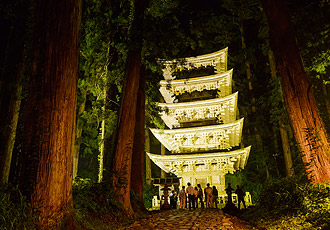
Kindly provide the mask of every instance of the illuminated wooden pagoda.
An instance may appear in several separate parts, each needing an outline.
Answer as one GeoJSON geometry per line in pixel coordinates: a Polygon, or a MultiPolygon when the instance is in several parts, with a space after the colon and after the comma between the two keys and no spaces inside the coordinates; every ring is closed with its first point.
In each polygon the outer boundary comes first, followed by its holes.
{"type": "Polygon", "coordinates": [[[156,165],[166,172],[175,174],[180,180],[180,185],[186,185],[189,181],[194,186],[200,184],[205,188],[207,183],[217,187],[220,194],[224,194],[225,184],[225,175],[228,173],[233,173],[237,170],[244,169],[250,152],[250,147],[240,148],[241,139],[243,124],[243,118],[237,120],[237,104],[238,92],[232,93],[232,70],[227,70],[227,57],[228,49],[226,48],[219,51],[209,54],[177,60],[163,62],[165,66],[163,73],[165,80],[160,81],[160,91],[164,99],[165,103],[158,103],[161,110],[161,116],[165,123],[168,129],[150,129],[154,136],[169,150],[171,154],[163,155],[147,153],[156,165]],[[176,78],[176,74],[183,70],[186,72],[204,68],[213,68],[213,74],[211,75],[192,77],[181,79],[176,78]]]}

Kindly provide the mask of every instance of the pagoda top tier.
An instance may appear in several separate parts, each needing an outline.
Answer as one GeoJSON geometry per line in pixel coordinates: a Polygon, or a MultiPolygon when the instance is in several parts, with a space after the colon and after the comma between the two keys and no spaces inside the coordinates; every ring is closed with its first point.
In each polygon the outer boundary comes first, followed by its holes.
{"type": "Polygon", "coordinates": [[[177,96],[186,93],[191,93],[196,91],[201,92],[204,90],[218,90],[218,96],[223,97],[232,94],[232,77],[233,69],[220,74],[210,75],[201,77],[191,78],[176,80],[166,81],[164,80],[160,81],[160,91],[166,103],[178,102],[177,96]]]}
{"type": "Polygon", "coordinates": [[[172,129],[154,129],[150,128],[151,131],[158,140],[170,151],[174,153],[179,153],[199,151],[220,150],[230,150],[233,146],[238,146],[241,141],[241,137],[243,124],[243,117],[242,119],[226,124],[206,126],[188,128],[172,129]]]}
{"type": "Polygon", "coordinates": [[[181,58],[172,60],[170,61],[163,61],[162,64],[166,66],[163,70],[163,75],[165,80],[173,80],[175,77],[171,75],[175,71],[179,70],[197,68],[201,67],[214,66],[215,68],[216,73],[221,73],[227,71],[227,60],[228,48],[224,48],[224,49],[211,53],[194,57],[181,58]]]}
{"type": "Polygon", "coordinates": [[[170,129],[175,128],[184,127],[182,124],[192,122],[202,122],[206,120],[212,120],[219,124],[232,122],[236,120],[238,91],[236,93],[229,95],[225,97],[206,100],[188,102],[178,103],[159,103],[158,105],[161,109],[160,115],[165,123],[170,129]]]}
{"type": "Polygon", "coordinates": [[[223,171],[232,173],[237,170],[244,169],[250,152],[251,146],[245,148],[233,151],[227,152],[203,153],[195,154],[173,155],[162,155],[147,153],[150,158],[163,170],[168,173],[173,173],[180,177],[184,173],[193,173],[197,170],[200,175],[204,171],[208,172],[209,175],[211,171],[223,171]]]}

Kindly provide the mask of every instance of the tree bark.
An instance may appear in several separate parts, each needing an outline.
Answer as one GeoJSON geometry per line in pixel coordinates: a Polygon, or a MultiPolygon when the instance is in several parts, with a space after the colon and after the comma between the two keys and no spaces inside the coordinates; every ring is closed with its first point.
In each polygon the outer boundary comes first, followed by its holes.
{"type": "Polygon", "coordinates": [[[136,122],[134,142],[133,148],[132,161],[131,184],[131,188],[135,193],[137,195],[138,201],[137,200],[138,207],[133,207],[136,211],[140,210],[144,211],[146,210],[144,205],[143,198],[143,185],[144,157],[145,151],[144,153],[145,135],[144,137],[145,131],[145,83],[146,79],[144,66],[142,66],[141,71],[141,75],[140,79],[138,96],[136,117],[137,121],[136,122]]]}
{"type": "Polygon", "coordinates": [[[143,42],[142,37],[141,29],[143,26],[143,18],[146,1],[144,0],[135,0],[135,16],[132,25],[132,36],[131,40],[134,40],[135,45],[128,51],[127,62],[125,73],[125,77],[121,101],[121,105],[118,120],[118,129],[117,127],[118,135],[116,149],[113,161],[113,185],[114,191],[117,197],[117,201],[121,204],[123,208],[129,215],[133,214],[133,211],[130,200],[131,176],[132,158],[132,154],[135,137],[135,131],[137,119],[136,117],[137,111],[138,96],[141,73],[141,65],[142,61],[141,57],[142,43],[143,42]]]}
{"type": "Polygon", "coordinates": [[[140,76],[141,62],[141,50],[129,51],[126,69],[121,106],[118,121],[118,137],[116,150],[113,162],[114,181],[113,182],[115,192],[117,196],[119,196],[118,201],[122,204],[124,209],[129,213],[132,213],[132,209],[130,199],[131,176],[132,154],[134,141],[136,121],[137,102],[140,76]]]}
{"type": "Polygon", "coordinates": [[[329,156],[330,150],[327,135],[318,111],[311,84],[308,76],[305,71],[297,43],[293,24],[291,21],[289,11],[285,0],[261,0],[262,5],[267,17],[269,28],[270,44],[274,54],[277,68],[281,81],[285,103],[297,142],[299,143],[304,155],[302,158],[305,163],[308,163],[307,170],[309,173],[309,178],[315,183],[322,183],[330,180],[330,165],[329,156]]]}
{"type": "Polygon", "coordinates": [[[81,8],[81,1],[73,0],[35,0],[33,5],[34,9],[32,55],[32,70],[28,85],[28,92],[22,112],[22,124],[20,164],[20,170],[19,186],[25,195],[31,198],[32,207],[38,217],[37,221],[38,229],[58,229],[62,223],[68,228],[73,228],[72,178],[73,164],[73,153],[76,111],[76,103],[78,72],[79,42],[79,35],[81,8]]]}
{"type": "Polygon", "coordinates": [[[292,156],[290,146],[290,144],[287,131],[282,121],[279,121],[279,125],[281,138],[283,151],[285,163],[286,169],[286,176],[289,177],[293,176],[294,174],[294,170],[292,160],[292,156]]]}

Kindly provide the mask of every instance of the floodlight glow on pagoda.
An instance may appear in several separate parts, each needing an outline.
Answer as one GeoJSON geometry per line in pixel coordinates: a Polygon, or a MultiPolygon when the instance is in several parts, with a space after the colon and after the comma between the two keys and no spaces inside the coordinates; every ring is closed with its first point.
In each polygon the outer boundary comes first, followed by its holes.
{"type": "Polygon", "coordinates": [[[232,69],[228,71],[220,74],[218,74],[201,77],[182,79],[178,80],[166,81],[164,80],[160,81],[160,91],[166,103],[171,103],[175,102],[176,96],[185,93],[190,93],[196,91],[200,92],[204,90],[219,90],[219,97],[223,97],[232,94],[232,75],[233,71],[232,69]]]}
{"type": "Polygon", "coordinates": [[[236,120],[237,104],[238,92],[225,97],[213,99],[198,101],[178,103],[159,103],[158,106],[162,109],[161,117],[165,123],[170,129],[180,127],[180,123],[211,119],[217,119],[219,123],[228,123],[232,122],[236,120]]]}
{"type": "Polygon", "coordinates": [[[204,151],[215,149],[226,150],[230,150],[233,146],[238,146],[241,140],[241,136],[244,118],[231,123],[219,125],[205,126],[189,128],[173,129],[166,130],[166,129],[150,129],[154,135],[169,151],[174,152],[189,152],[199,150],[206,150],[204,151]]]}
{"type": "Polygon", "coordinates": [[[202,153],[198,154],[171,155],[162,155],[147,153],[150,158],[158,166],[168,173],[173,173],[180,177],[185,173],[198,173],[199,175],[203,172],[218,171],[223,171],[232,173],[237,170],[244,169],[250,152],[251,146],[245,148],[229,152],[202,153]]]}
{"type": "Polygon", "coordinates": [[[226,48],[209,54],[201,55],[195,57],[191,57],[171,60],[172,61],[164,61],[161,63],[165,65],[165,68],[163,70],[163,75],[166,81],[167,80],[173,80],[175,77],[171,74],[176,70],[182,70],[185,68],[189,70],[189,69],[194,68],[198,68],[202,66],[206,67],[207,66],[214,66],[216,71],[216,73],[221,73],[226,71],[227,69],[227,58],[228,48],[226,48]]]}
{"type": "Polygon", "coordinates": [[[219,188],[219,195],[225,196],[225,175],[228,173],[233,173],[237,170],[244,169],[250,153],[251,146],[237,150],[232,149],[240,146],[243,124],[243,118],[237,120],[237,104],[238,92],[232,94],[232,78],[233,70],[227,71],[227,61],[228,47],[219,51],[212,53],[198,56],[160,62],[166,67],[163,70],[164,81],[160,81],[160,91],[166,103],[159,103],[158,105],[161,109],[161,116],[165,123],[170,129],[150,129],[153,134],[161,144],[171,151],[171,155],[155,154],[147,153],[153,162],[163,170],[168,173],[172,173],[176,175],[180,178],[180,186],[185,185],[189,182],[195,186],[200,183],[203,188],[208,183],[219,188]],[[208,66],[213,66],[216,74],[198,77],[182,79],[175,79],[173,72],[185,71],[208,66]]]}

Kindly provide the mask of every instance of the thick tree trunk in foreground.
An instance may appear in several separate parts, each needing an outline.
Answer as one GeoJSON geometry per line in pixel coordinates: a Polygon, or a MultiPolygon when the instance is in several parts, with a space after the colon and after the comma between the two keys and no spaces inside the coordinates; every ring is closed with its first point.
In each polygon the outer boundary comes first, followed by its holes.
{"type": "Polygon", "coordinates": [[[35,5],[33,34],[32,63],[33,68],[29,83],[29,93],[26,98],[24,108],[22,112],[23,137],[21,141],[20,168],[20,187],[26,196],[31,196],[32,208],[38,216],[38,229],[58,229],[61,223],[65,222],[64,226],[69,228],[73,227],[72,179],[73,161],[73,153],[75,125],[77,85],[78,75],[79,37],[81,6],[81,0],[39,0],[34,2],[35,5]]]}
{"type": "Polygon", "coordinates": [[[319,115],[311,84],[304,68],[296,40],[294,29],[285,0],[261,0],[262,5],[267,17],[269,26],[270,44],[274,54],[278,71],[282,86],[285,103],[294,132],[295,137],[301,148],[304,154],[303,161],[310,164],[308,169],[311,180],[315,183],[327,182],[330,178],[330,150],[326,132],[323,124],[319,115]]]}
{"type": "Polygon", "coordinates": [[[138,207],[133,208],[137,211],[136,209],[145,210],[143,199],[143,188],[144,154],[145,154],[144,150],[145,136],[144,137],[145,131],[145,83],[146,79],[144,65],[141,69],[141,74],[139,86],[138,99],[137,105],[136,116],[137,121],[136,121],[134,142],[133,149],[132,161],[131,184],[131,188],[137,196],[138,201],[137,202],[138,207]]]}

